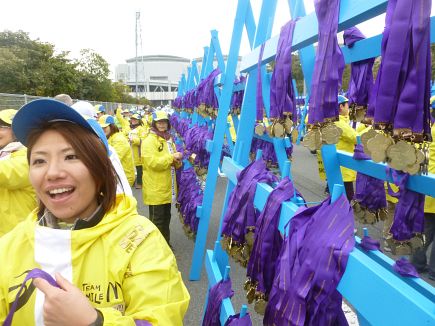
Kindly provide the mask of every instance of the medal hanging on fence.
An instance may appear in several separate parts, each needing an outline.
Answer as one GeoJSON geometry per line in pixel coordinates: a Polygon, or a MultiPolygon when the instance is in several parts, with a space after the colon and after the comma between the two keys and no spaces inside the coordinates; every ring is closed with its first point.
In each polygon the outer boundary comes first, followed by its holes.
{"type": "Polygon", "coordinates": [[[271,80],[270,91],[270,119],[272,123],[269,134],[272,137],[282,138],[287,134],[291,133],[293,124],[292,117],[297,117],[295,94],[292,81],[292,75],[291,71],[292,65],[292,59],[291,54],[293,34],[296,22],[297,21],[291,20],[281,28],[278,44],[274,69],[271,80]]]}
{"type": "Polygon", "coordinates": [[[319,205],[308,208],[296,213],[290,221],[288,236],[285,238],[281,252],[276,261],[276,272],[263,323],[268,326],[277,325],[326,325],[332,320],[345,320],[344,314],[341,308],[342,298],[336,289],[345,270],[349,254],[352,250],[355,242],[353,234],[354,223],[352,211],[345,195],[341,195],[335,202],[331,203],[329,198],[319,205]]]}
{"type": "Polygon", "coordinates": [[[247,267],[247,280],[245,284],[246,296],[250,304],[255,300],[255,304],[254,308],[257,313],[264,314],[269,293],[271,289],[275,273],[275,261],[281,249],[282,242],[282,238],[278,228],[282,203],[292,198],[294,194],[294,186],[290,179],[286,176],[270,194],[258,220],[256,226],[256,234],[253,249],[247,267]]]}
{"type": "Polygon", "coordinates": [[[342,130],[333,123],[338,120],[339,113],[337,96],[339,86],[344,68],[344,61],[342,53],[337,40],[339,2],[337,0],[325,2],[321,0],[317,2],[322,4],[323,8],[316,11],[318,22],[318,31],[319,39],[311,88],[311,93],[309,107],[309,124],[314,126],[312,130],[308,132],[304,139],[304,145],[312,150],[320,149],[321,143],[332,144],[336,144],[342,132],[342,130]]]}
{"type": "Polygon", "coordinates": [[[395,184],[399,186],[399,192],[394,194],[389,186],[389,194],[394,197],[399,198],[395,208],[393,222],[390,231],[393,238],[388,241],[394,255],[410,255],[414,250],[419,248],[423,245],[422,236],[424,228],[424,202],[425,198],[424,194],[415,192],[406,188],[406,185],[410,174],[388,169],[387,173],[391,175],[395,184]]]}
{"type": "MultiPolygon", "coordinates": [[[[364,119],[368,103],[371,90],[373,86],[373,74],[372,69],[375,59],[371,58],[369,59],[363,60],[351,63],[351,74],[349,84],[348,94],[350,111],[349,114],[350,120],[360,122],[364,119]]],[[[352,48],[355,42],[365,39],[365,37],[357,27],[352,27],[344,31],[344,43],[348,48],[352,48]]]]}
{"type": "Polygon", "coordinates": [[[382,60],[375,85],[375,93],[372,103],[374,107],[374,127],[382,132],[367,141],[367,148],[373,160],[377,162],[387,162],[392,168],[412,174],[423,172],[426,163],[428,144],[424,142],[430,139],[429,103],[430,91],[430,14],[431,0],[417,1],[388,2],[386,24],[382,42],[382,60]]]}
{"type": "Polygon", "coordinates": [[[263,120],[264,116],[264,105],[262,93],[262,75],[261,71],[262,65],[261,65],[264,49],[265,43],[263,43],[260,48],[259,58],[257,65],[257,73],[256,96],[256,123],[254,131],[259,136],[263,136],[265,131],[263,120]]]}
{"type": "MultiPolygon", "coordinates": [[[[356,178],[355,194],[352,202],[352,206],[354,213],[354,215],[360,223],[367,224],[373,224],[381,220],[385,220],[387,211],[386,210],[387,205],[384,185],[384,181],[369,176],[362,173],[358,172],[356,178]]],[[[361,143],[355,146],[353,158],[357,160],[368,160],[371,158],[364,153],[361,143]]]]}
{"type": "Polygon", "coordinates": [[[222,230],[221,245],[224,250],[244,267],[246,267],[252,248],[252,243],[250,243],[249,237],[253,237],[253,233],[255,229],[255,221],[256,221],[254,204],[253,204],[257,182],[261,182],[269,184],[277,181],[277,177],[267,170],[263,160],[258,160],[253,162],[240,172],[238,176],[238,182],[231,194],[228,203],[228,207],[222,223],[222,230]]]}

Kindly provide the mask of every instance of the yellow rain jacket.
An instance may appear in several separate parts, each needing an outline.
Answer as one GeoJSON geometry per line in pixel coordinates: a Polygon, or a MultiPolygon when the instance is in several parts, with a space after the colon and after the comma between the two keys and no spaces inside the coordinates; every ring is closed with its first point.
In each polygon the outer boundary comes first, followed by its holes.
{"type": "Polygon", "coordinates": [[[142,186],[143,200],[145,205],[157,205],[171,203],[172,201],[173,191],[176,196],[176,184],[175,175],[171,171],[174,161],[173,156],[169,150],[169,146],[171,146],[172,152],[176,152],[175,146],[172,141],[168,142],[151,131],[142,143],[142,150],[141,150],[143,166],[143,188],[142,186]]]}
{"type": "Polygon", "coordinates": [[[37,207],[37,202],[34,190],[29,181],[29,168],[26,156],[27,154],[27,149],[19,143],[15,142],[7,145],[0,152],[0,237],[11,230],[33,210],[37,207]],[[14,147],[18,150],[9,150],[14,147]]]}
{"type": "Polygon", "coordinates": [[[236,143],[236,131],[234,125],[233,119],[231,115],[228,115],[227,120],[228,125],[229,123],[229,129],[232,142],[236,143]]]}
{"type": "MultiPolygon", "coordinates": [[[[104,317],[104,325],[134,325],[134,320],[145,320],[154,325],[182,325],[184,315],[188,307],[190,297],[179,272],[175,258],[158,229],[146,218],[137,214],[135,198],[128,196],[118,195],[115,207],[105,214],[101,221],[95,226],[78,230],[61,230],[37,225],[37,217],[35,211],[11,232],[0,239],[0,258],[3,263],[0,273],[0,324],[2,324],[28,271],[37,268],[43,269],[53,276],[55,271],[59,272],[82,291],[88,298],[93,307],[101,311],[104,317]]],[[[42,317],[43,294],[35,289],[29,281],[25,290],[20,299],[20,305],[13,318],[13,325],[36,325],[35,320],[42,317]]]]}
{"type": "Polygon", "coordinates": [[[141,144],[142,140],[146,137],[146,132],[147,134],[146,128],[143,126],[139,126],[136,128],[131,130],[129,134],[129,138],[133,154],[134,166],[138,166],[142,165],[141,154],[141,144]]]}
{"type": "MultiPolygon", "coordinates": [[[[354,150],[354,147],[356,143],[356,139],[357,133],[349,124],[350,121],[348,116],[339,115],[339,121],[335,121],[335,125],[340,128],[343,132],[336,146],[337,150],[341,150],[353,154],[354,150]]],[[[345,182],[350,182],[356,180],[356,171],[344,167],[340,167],[344,183],[345,182]]]]}
{"type": "MultiPolygon", "coordinates": [[[[435,124],[433,124],[431,128],[432,142],[430,143],[429,152],[429,173],[435,174],[435,124]]],[[[433,197],[427,196],[426,195],[425,200],[424,212],[429,213],[435,213],[435,198],[433,197]]]]}
{"type": "Polygon", "coordinates": [[[114,148],[120,160],[126,176],[131,187],[134,183],[135,179],[135,163],[134,165],[132,150],[129,143],[127,138],[120,131],[110,136],[108,140],[109,145],[114,148]]]}
{"type": "Polygon", "coordinates": [[[124,135],[127,137],[130,131],[130,125],[128,120],[123,117],[121,111],[122,111],[119,107],[115,112],[115,116],[117,120],[121,126],[121,130],[124,135]]]}

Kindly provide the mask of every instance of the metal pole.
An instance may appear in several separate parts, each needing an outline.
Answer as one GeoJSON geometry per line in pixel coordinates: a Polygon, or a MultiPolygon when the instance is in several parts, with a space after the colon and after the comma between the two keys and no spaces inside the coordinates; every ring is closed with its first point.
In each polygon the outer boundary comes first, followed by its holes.
{"type": "Polygon", "coordinates": [[[138,97],[138,25],[140,17],[140,12],[136,12],[136,17],[135,36],[135,49],[136,53],[135,60],[135,93],[137,99],[138,97]]]}

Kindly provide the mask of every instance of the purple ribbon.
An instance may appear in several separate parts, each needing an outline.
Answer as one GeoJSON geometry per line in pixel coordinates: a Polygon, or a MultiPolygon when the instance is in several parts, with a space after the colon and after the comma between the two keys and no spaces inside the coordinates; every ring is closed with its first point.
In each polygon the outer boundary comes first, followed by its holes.
{"type": "Polygon", "coordinates": [[[214,89],[214,78],[220,74],[220,69],[216,68],[204,79],[199,83],[196,89],[197,105],[203,104],[207,107],[218,108],[217,98],[214,89]]]}
{"type": "MultiPolygon", "coordinates": [[[[355,194],[353,199],[357,201],[363,207],[373,212],[383,208],[387,208],[386,193],[385,195],[384,181],[358,172],[356,177],[356,181],[355,194]]],[[[371,158],[366,154],[364,153],[363,148],[361,144],[355,145],[353,158],[357,160],[368,160],[371,158]]]]}
{"type": "Polygon", "coordinates": [[[380,242],[368,236],[364,236],[361,241],[360,245],[363,249],[367,251],[374,250],[380,250],[380,242]]]}
{"type": "Polygon", "coordinates": [[[375,85],[376,95],[373,101],[374,105],[374,124],[392,124],[394,129],[409,129],[418,134],[430,134],[429,113],[430,81],[430,18],[431,0],[413,1],[399,1],[395,0],[388,2],[386,17],[386,25],[383,35],[381,52],[382,60],[375,85]]]}
{"type": "Polygon", "coordinates": [[[270,91],[270,118],[281,118],[284,112],[288,112],[292,114],[293,119],[296,119],[297,114],[296,110],[295,97],[292,80],[292,58],[291,54],[293,34],[296,23],[296,20],[291,20],[282,27],[279,38],[275,61],[275,65],[271,80],[270,91]]]}
{"type": "Polygon", "coordinates": [[[233,296],[234,292],[232,289],[231,281],[229,277],[227,280],[222,280],[210,288],[209,292],[207,305],[206,309],[202,323],[203,326],[220,326],[220,313],[222,301],[224,299],[233,296]]]}
{"type": "Polygon", "coordinates": [[[256,160],[251,163],[238,174],[238,181],[230,196],[227,209],[222,224],[222,235],[233,239],[236,243],[241,244],[245,243],[244,238],[247,231],[247,227],[256,225],[256,214],[253,201],[254,199],[257,183],[261,182],[270,184],[277,181],[277,177],[267,170],[265,163],[261,160],[256,160]]]}
{"type": "Polygon", "coordinates": [[[28,273],[23,281],[10,310],[6,318],[3,323],[3,326],[9,326],[12,324],[12,320],[18,306],[18,301],[23,291],[26,286],[26,282],[31,279],[40,278],[44,279],[45,280],[50,284],[53,286],[60,288],[59,286],[51,275],[40,269],[36,268],[28,272],[28,273]]]}
{"type": "Polygon", "coordinates": [[[284,177],[269,195],[266,203],[257,221],[255,238],[253,248],[247,268],[247,275],[252,283],[257,283],[257,291],[265,294],[267,298],[271,289],[275,273],[275,263],[281,249],[282,241],[282,237],[278,229],[282,203],[291,199],[294,194],[294,187],[292,182],[288,177],[284,177]]]}
{"type": "Polygon", "coordinates": [[[393,270],[399,274],[404,277],[420,277],[416,269],[415,268],[406,258],[402,257],[403,258],[398,259],[393,266],[393,270]]]}
{"type": "Polygon", "coordinates": [[[398,203],[396,204],[393,223],[390,230],[395,240],[402,241],[410,240],[416,233],[423,233],[424,229],[424,201],[425,197],[424,195],[413,191],[406,188],[406,184],[410,174],[400,172],[389,168],[387,168],[387,173],[391,172],[394,182],[399,188],[399,194],[395,194],[399,199],[398,203]]]}
{"type": "MultiPolygon", "coordinates": [[[[19,298],[23,291],[26,286],[26,282],[31,279],[39,278],[43,279],[48,282],[52,286],[60,288],[60,287],[52,276],[46,272],[38,268],[35,268],[28,272],[18,292],[10,310],[7,316],[2,325],[3,326],[8,326],[12,325],[13,317],[17,309],[18,303],[19,298]]],[[[151,326],[150,322],[143,320],[135,320],[135,324],[138,326],[151,326]]]]}
{"type": "Polygon", "coordinates": [[[347,325],[341,306],[342,298],[336,288],[345,270],[349,254],[355,243],[353,232],[354,226],[353,212],[346,197],[343,195],[332,204],[329,198],[319,205],[302,210],[291,219],[289,233],[284,242],[277,265],[276,275],[270,295],[264,320],[264,325],[327,325],[331,324],[342,325],[347,325]]]}
{"type": "MultiPolygon", "coordinates": [[[[369,59],[351,63],[351,75],[349,84],[348,95],[350,105],[354,104],[358,106],[365,106],[368,104],[370,92],[373,86],[373,75],[372,68],[375,60],[373,57],[369,59]]],[[[352,47],[355,42],[366,38],[356,27],[352,27],[344,31],[344,44],[350,48],[352,47]]]]}
{"type": "Polygon", "coordinates": [[[249,313],[247,313],[242,317],[240,317],[240,314],[232,315],[228,318],[224,325],[225,326],[252,326],[252,322],[249,313]]]}
{"type": "Polygon", "coordinates": [[[318,33],[319,37],[311,88],[311,96],[309,102],[310,111],[309,118],[309,124],[323,123],[326,119],[338,120],[338,103],[337,96],[339,87],[341,84],[342,74],[345,66],[343,56],[337,40],[339,5],[340,0],[317,0],[314,2],[318,23],[318,33]]]}
{"type": "Polygon", "coordinates": [[[264,113],[264,105],[262,92],[262,88],[261,65],[264,50],[265,44],[266,43],[263,43],[260,48],[259,59],[258,58],[257,69],[257,75],[256,96],[256,118],[257,122],[261,122],[263,121],[264,113]]]}

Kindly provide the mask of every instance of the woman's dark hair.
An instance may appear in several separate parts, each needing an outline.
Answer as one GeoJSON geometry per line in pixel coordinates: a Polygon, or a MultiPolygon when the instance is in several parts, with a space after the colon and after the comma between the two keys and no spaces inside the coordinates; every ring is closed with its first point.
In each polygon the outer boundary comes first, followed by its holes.
{"type": "MultiPolygon", "coordinates": [[[[39,138],[46,130],[53,130],[61,134],[71,145],[82,162],[87,167],[95,182],[97,191],[96,195],[99,205],[101,203],[104,213],[114,206],[116,199],[116,190],[118,178],[115,170],[111,162],[105,146],[99,138],[93,132],[73,123],[56,121],[58,122],[48,122],[32,130],[29,135],[27,141],[27,159],[30,167],[30,158],[32,149],[39,138]]],[[[45,206],[40,200],[39,207],[39,214],[44,214],[45,206]]]]}
{"type": "Polygon", "coordinates": [[[118,132],[119,132],[119,128],[114,124],[113,123],[109,125],[110,129],[110,132],[108,136],[106,137],[109,138],[114,134],[118,132]]]}
{"type": "MultiPolygon", "coordinates": [[[[171,125],[169,120],[165,119],[163,120],[167,121],[168,125],[168,127],[167,131],[169,131],[171,129],[171,125]]],[[[156,121],[153,120],[151,124],[152,127],[156,129],[157,129],[156,126],[156,121]]],[[[161,119],[160,121],[162,121],[161,119]]]]}

